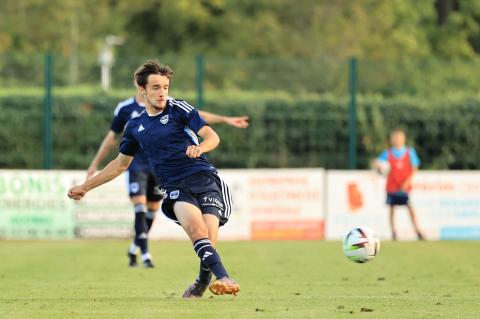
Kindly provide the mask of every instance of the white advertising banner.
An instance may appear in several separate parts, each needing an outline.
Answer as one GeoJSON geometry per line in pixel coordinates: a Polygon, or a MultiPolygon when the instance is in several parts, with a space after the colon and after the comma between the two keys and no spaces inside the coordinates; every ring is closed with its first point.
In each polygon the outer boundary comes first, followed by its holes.
{"type": "MultiPolygon", "coordinates": [[[[410,201],[416,212],[420,228],[428,240],[451,239],[480,239],[480,171],[465,172],[459,171],[421,171],[415,175],[410,201]]],[[[356,226],[367,226],[371,228],[382,238],[390,238],[391,234],[389,223],[389,212],[386,203],[385,178],[371,171],[338,171],[333,170],[327,172],[327,210],[326,239],[340,240],[347,231],[356,226]]],[[[416,239],[406,207],[396,207],[395,221],[399,239],[416,239]]]]}
{"type": "Polygon", "coordinates": [[[324,226],[324,185],[325,173],[323,169],[257,169],[253,170],[228,170],[220,171],[220,176],[226,181],[233,193],[234,208],[230,222],[225,227],[220,234],[224,238],[231,236],[240,239],[268,240],[283,239],[322,239],[324,226]]]}
{"type": "MultiPolygon", "coordinates": [[[[69,188],[84,181],[86,175],[84,171],[0,170],[0,238],[103,238],[132,238],[134,214],[127,192],[127,176],[122,175],[110,182],[91,191],[80,201],[74,201],[67,198],[66,194],[69,188]]],[[[268,169],[264,170],[220,170],[220,176],[229,186],[233,199],[233,208],[230,220],[220,231],[219,237],[226,240],[271,239],[322,239],[324,224],[324,184],[325,174],[323,169],[268,169]]],[[[165,217],[160,211],[148,236],[152,239],[188,239],[180,226],[165,217]]]]}

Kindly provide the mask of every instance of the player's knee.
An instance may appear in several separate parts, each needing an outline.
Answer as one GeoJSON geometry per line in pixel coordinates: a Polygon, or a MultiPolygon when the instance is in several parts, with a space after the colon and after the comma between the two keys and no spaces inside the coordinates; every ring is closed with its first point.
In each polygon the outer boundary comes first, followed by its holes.
{"type": "Polygon", "coordinates": [[[208,238],[208,231],[205,225],[199,224],[191,224],[193,225],[189,225],[186,230],[191,238],[191,239],[195,240],[203,238],[208,238]]]}

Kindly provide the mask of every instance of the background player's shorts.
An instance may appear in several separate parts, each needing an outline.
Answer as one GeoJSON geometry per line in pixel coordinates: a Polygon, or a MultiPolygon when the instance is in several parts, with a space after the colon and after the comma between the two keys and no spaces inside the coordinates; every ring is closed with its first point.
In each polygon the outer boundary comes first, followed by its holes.
{"type": "Polygon", "coordinates": [[[159,201],[163,199],[162,192],[161,194],[160,188],[157,184],[156,179],[154,175],[151,171],[129,171],[129,196],[132,197],[142,195],[146,195],[148,201],[159,201]]]}
{"type": "Polygon", "coordinates": [[[393,193],[387,193],[387,204],[391,206],[409,205],[409,194],[406,192],[395,192],[393,193]]]}
{"type": "Polygon", "coordinates": [[[162,208],[163,213],[169,218],[178,223],[173,208],[175,202],[180,201],[191,203],[199,208],[203,214],[211,214],[217,216],[220,222],[220,226],[224,225],[228,220],[231,213],[232,203],[231,195],[227,185],[215,172],[205,171],[193,175],[165,187],[165,197],[163,201],[162,208]]]}

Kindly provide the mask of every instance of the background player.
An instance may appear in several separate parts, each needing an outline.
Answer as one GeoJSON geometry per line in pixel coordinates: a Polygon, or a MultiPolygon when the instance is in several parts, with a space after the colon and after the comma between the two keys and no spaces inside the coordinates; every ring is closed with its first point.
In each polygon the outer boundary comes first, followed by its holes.
{"type": "MultiPolygon", "coordinates": [[[[148,268],[154,267],[151,256],[148,250],[148,233],[153,223],[155,217],[155,213],[159,208],[160,203],[162,196],[145,154],[140,150],[136,154],[134,159],[128,169],[128,174],[129,196],[134,206],[135,218],[134,226],[135,230],[135,237],[128,250],[129,262],[130,267],[137,267],[137,248],[141,249],[144,266],[148,268]]],[[[102,162],[112,149],[117,143],[118,136],[122,133],[127,122],[132,118],[139,116],[145,109],[142,95],[138,93],[137,95],[119,103],[115,109],[113,119],[111,123],[110,129],[104,138],[87,171],[87,179],[93,176],[102,162]]],[[[244,128],[248,127],[248,116],[236,117],[223,116],[203,111],[199,111],[200,115],[210,124],[223,123],[240,128],[244,128]]]]}
{"type": "Polygon", "coordinates": [[[387,192],[387,203],[390,208],[390,222],[393,240],[397,240],[397,235],[394,218],[395,210],[395,206],[406,206],[408,210],[415,231],[419,240],[423,240],[424,236],[420,232],[415,212],[409,200],[409,194],[411,190],[412,179],[420,164],[420,160],[414,148],[412,147],[406,147],[406,133],[401,129],[395,129],[390,134],[390,142],[392,147],[381,154],[374,163],[375,168],[380,171],[384,163],[388,163],[390,168],[387,178],[386,190],[387,192]]]}
{"type": "Polygon", "coordinates": [[[167,99],[170,81],[173,72],[169,67],[160,65],[152,60],[141,66],[134,74],[140,93],[144,96],[146,104],[146,112],[128,122],[117,158],[112,161],[97,175],[89,179],[81,185],[72,187],[67,194],[71,199],[79,200],[90,190],[115,178],[128,168],[137,150],[144,149],[157,178],[165,189],[167,195],[163,201],[162,210],[166,216],[179,223],[192,241],[194,249],[201,261],[202,268],[207,269],[218,278],[208,286],[214,294],[236,294],[240,289],[239,285],[229,276],[215,248],[219,227],[228,221],[231,207],[231,198],[227,186],[219,178],[213,165],[208,162],[204,154],[216,148],[221,141],[214,130],[208,126],[195,109],[184,101],[167,99]],[[198,142],[197,136],[202,137],[202,143],[198,142]]]}

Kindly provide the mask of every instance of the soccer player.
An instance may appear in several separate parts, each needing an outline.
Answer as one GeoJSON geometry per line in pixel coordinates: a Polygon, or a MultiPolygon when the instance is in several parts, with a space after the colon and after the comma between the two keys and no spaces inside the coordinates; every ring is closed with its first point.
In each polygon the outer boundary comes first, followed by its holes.
{"type": "Polygon", "coordinates": [[[120,146],[120,153],[104,169],[81,185],[75,186],[69,190],[68,195],[71,199],[79,200],[90,190],[112,180],[128,168],[138,150],[141,149],[146,153],[156,177],[164,190],[162,209],[165,215],[181,225],[193,243],[193,249],[200,259],[200,275],[184,293],[184,298],[194,298],[202,296],[207,287],[215,294],[237,294],[241,288],[228,274],[215,248],[219,227],[227,222],[231,212],[231,197],[227,186],[218,176],[215,168],[206,158],[204,154],[216,148],[221,140],[216,133],[200,116],[197,110],[183,100],[167,100],[170,82],[174,72],[167,66],[161,65],[154,61],[149,61],[140,66],[134,75],[140,94],[144,97],[146,109],[137,117],[130,120],[127,125],[120,146]],[[212,272],[217,279],[210,283],[212,272]],[[200,143],[198,137],[202,139],[200,143]]]}
{"type": "MultiPolygon", "coordinates": [[[[137,247],[141,250],[143,263],[146,268],[150,268],[154,267],[151,255],[148,250],[148,233],[153,223],[155,217],[155,213],[159,208],[162,197],[154,175],[151,169],[147,158],[143,151],[139,150],[136,154],[134,159],[128,169],[129,191],[129,195],[134,207],[135,217],[134,226],[135,232],[135,236],[128,250],[129,267],[137,267],[137,247]]],[[[119,103],[115,109],[113,119],[111,123],[110,129],[104,138],[87,171],[87,179],[94,175],[99,165],[109,153],[111,149],[117,143],[117,138],[122,133],[127,122],[132,118],[139,116],[145,109],[142,95],[138,93],[137,95],[119,103]]],[[[249,125],[247,116],[235,117],[223,116],[207,112],[198,111],[208,124],[224,123],[239,128],[245,128],[249,125]]]]}
{"type": "Polygon", "coordinates": [[[414,148],[406,146],[406,133],[401,129],[396,129],[391,132],[390,136],[391,148],[383,152],[374,163],[374,167],[378,170],[382,170],[382,163],[388,163],[390,168],[387,178],[386,190],[387,192],[387,203],[390,208],[390,222],[392,234],[392,239],[396,240],[397,236],[394,219],[395,209],[396,206],[406,206],[408,210],[415,231],[419,240],[425,239],[419,228],[415,212],[409,200],[409,193],[411,189],[412,179],[420,164],[420,160],[414,148]]]}

